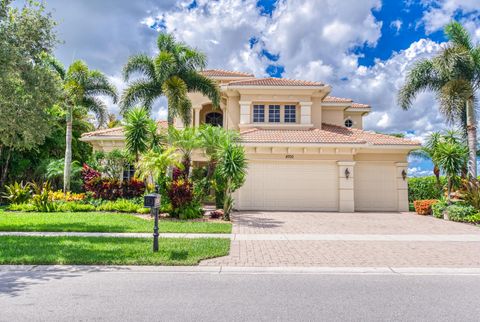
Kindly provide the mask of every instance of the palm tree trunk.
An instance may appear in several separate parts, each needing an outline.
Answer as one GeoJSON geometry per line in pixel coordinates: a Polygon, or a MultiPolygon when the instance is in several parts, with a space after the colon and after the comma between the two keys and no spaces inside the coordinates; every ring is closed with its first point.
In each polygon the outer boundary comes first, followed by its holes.
{"type": "Polygon", "coordinates": [[[440,176],[440,170],[438,166],[436,165],[434,165],[434,167],[433,171],[436,178],[437,187],[439,188],[441,187],[440,176]]]}
{"type": "Polygon", "coordinates": [[[476,159],[477,149],[477,140],[476,119],[475,115],[474,102],[472,97],[466,102],[467,130],[467,134],[469,153],[468,168],[468,172],[471,179],[477,179],[477,163],[476,159]]]}
{"type": "Polygon", "coordinates": [[[169,127],[174,125],[174,120],[173,111],[169,108],[168,107],[167,114],[167,122],[169,127]]]}
{"type": "Polygon", "coordinates": [[[66,125],[66,145],[65,152],[64,175],[64,183],[63,190],[66,194],[66,192],[70,191],[71,168],[72,156],[72,127],[73,109],[70,105],[68,108],[67,106],[66,125]]]}
{"type": "Polygon", "coordinates": [[[451,204],[451,198],[450,200],[451,195],[452,183],[450,175],[448,176],[447,191],[447,203],[450,204],[451,204]]]}

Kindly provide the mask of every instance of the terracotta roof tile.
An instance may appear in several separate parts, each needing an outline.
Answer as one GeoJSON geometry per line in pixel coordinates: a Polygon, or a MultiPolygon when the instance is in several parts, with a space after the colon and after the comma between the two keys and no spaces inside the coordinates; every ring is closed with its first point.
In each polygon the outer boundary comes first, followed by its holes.
{"type": "Polygon", "coordinates": [[[324,84],[319,82],[308,81],[288,79],[282,78],[255,78],[253,79],[241,80],[237,81],[233,81],[228,83],[229,85],[240,86],[324,86],[324,84]]]}
{"type": "Polygon", "coordinates": [[[254,75],[250,73],[241,72],[235,71],[231,71],[219,69],[207,69],[209,70],[204,70],[200,72],[203,75],[209,77],[254,77],[254,75]]]}
{"type": "Polygon", "coordinates": [[[351,108],[370,108],[370,105],[358,103],[352,103],[351,108]]]}
{"type": "Polygon", "coordinates": [[[332,96],[326,96],[323,100],[323,102],[334,103],[349,103],[353,101],[352,99],[347,98],[343,98],[332,96]]]}
{"type": "Polygon", "coordinates": [[[287,143],[334,144],[356,144],[363,145],[367,144],[376,145],[418,145],[419,143],[414,141],[382,134],[377,134],[372,132],[327,124],[323,124],[322,129],[294,130],[260,129],[251,129],[241,132],[242,141],[245,143],[287,143]]]}
{"type": "MultiPolygon", "coordinates": [[[[123,138],[123,126],[119,127],[118,127],[106,129],[83,133],[81,137],[83,138],[86,137],[116,137],[123,138]]],[[[167,128],[168,126],[168,122],[166,121],[158,121],[157,124],[158,124],[160,128],[167,128]]]]}

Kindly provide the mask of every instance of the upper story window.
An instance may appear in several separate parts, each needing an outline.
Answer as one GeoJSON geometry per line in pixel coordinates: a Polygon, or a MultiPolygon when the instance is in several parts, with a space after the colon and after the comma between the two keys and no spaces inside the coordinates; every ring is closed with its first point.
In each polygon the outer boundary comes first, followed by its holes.
{"type": "Polygon", "coordinates": [[[296,106],[294,105],[285,105],[284,108],[284,122],[287,123],[296,123],[296,106]]]}
{"type": "Polygon", "coordinates": [[[265,106],[263,105],[253,105],[253,122],[257,123],[261,123],[265,122],[265,106]]]}
{"type": "Polygon", "coordinates": [[[274,123],[279,123],[280,121],[280,105],[269,105],[269,122],[274,123]]]}
{"type": "Polygon", "coordinates": [[[353,121],[350,119],[346,119],[344,123],[347,128],[351,128],[353,125],[353,121]]]}

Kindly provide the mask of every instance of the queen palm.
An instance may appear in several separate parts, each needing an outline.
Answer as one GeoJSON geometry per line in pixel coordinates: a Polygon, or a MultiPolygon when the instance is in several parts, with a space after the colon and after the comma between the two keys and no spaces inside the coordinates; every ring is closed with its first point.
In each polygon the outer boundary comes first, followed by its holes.
{"type": "Polygon", "coordinates": [[[176,41],[173,35],[162,33],[158,36],[157,45],[159,52],[154,58],[141,54],[130,57],[123,71],[125,81],[129,81],[133,74],[140,74],[141,78],[131,81],[121,98],[122,113],[138,103],[150,110],[155,100],[164,95],[168,98],[168,124],[173,126],[173,121],[176,116],[180,117],[186,126],[190,125],[191,117],[191,102],[186,93],[197,91],[210,98],[214,107],[218,107],[220,103],[220,93],[216,82],[197,72],[206,67],[206,58],[204,54],[199,52],[183,43],[176,41]]]}
{"type": "Polygon", "coordinates": [[[62,64],[52,57],[48,57],[48,62],[53,69],[57,71],[63,82],[65,97],[63,102],[66,110],[66,142],[64,170],[64,185],[63,187],[65,192],[70,190],[72,155],[72,134],[73,110],[79,108],[83,108],[95,114],[99,125],[103,125],[107,119],[107,108],[105,104],[98,96],[106,96],[111,98],[115,104],[117,100],[117,92],[115,87],[107,78],[104,74],[96,70],[90,70],[84,62],[79,60],[74,61],[66,71],[62,64]]]}
{"type": "Polygon", "coordinates": [[[420,92],[428,90],[435,92],[440,104],[440,111],[446,118],[447,122],[460,124],[464,128],[467,138],[469,154],[468,169],[470,178],[476,178],[477,174],[476,156],[477,152],[475,101],[475,95],[480,86],[480,47],[474,45],[467,31],[457,22],[452,22],[445,27],[445,34],[449,41],[448,45],[434,58],[421,60],[415,64],[408,74],[404,85],[399,92],[398,98],[400,106],[407,111],[411,107],[413,101],[420,92]]]}
{"type": "Polygon", "coordinates": [[[436,178],[437,186],[440,190],[441,185],[440,176],[440,170],[438,165],[435,161],[434,154],[442,138],[441,132],[433,132],[427,139],[424,145],[419,149],[412,152],[411,155],[414,156],[419,157],[423,159],[430,159],[433,164],[433,171],[436,178]]]}

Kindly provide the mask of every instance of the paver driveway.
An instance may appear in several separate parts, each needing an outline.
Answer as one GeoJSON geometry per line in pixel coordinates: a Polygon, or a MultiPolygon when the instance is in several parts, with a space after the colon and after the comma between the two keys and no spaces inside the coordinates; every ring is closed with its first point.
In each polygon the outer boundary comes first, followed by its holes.
{"type": "Polygon", "coordinates": [[[465,224],[450,222],[430,217],[421,216],[411,213],[316,213],[294,212],[239,212],[232,216],[234,234],[248,238],[238,238],[233,240],[229,256],[204,261],[200,265],[245,266],[257,267],[264,266],[323,266],[346,267],[480,267],[480,228],[465,224]]]}

